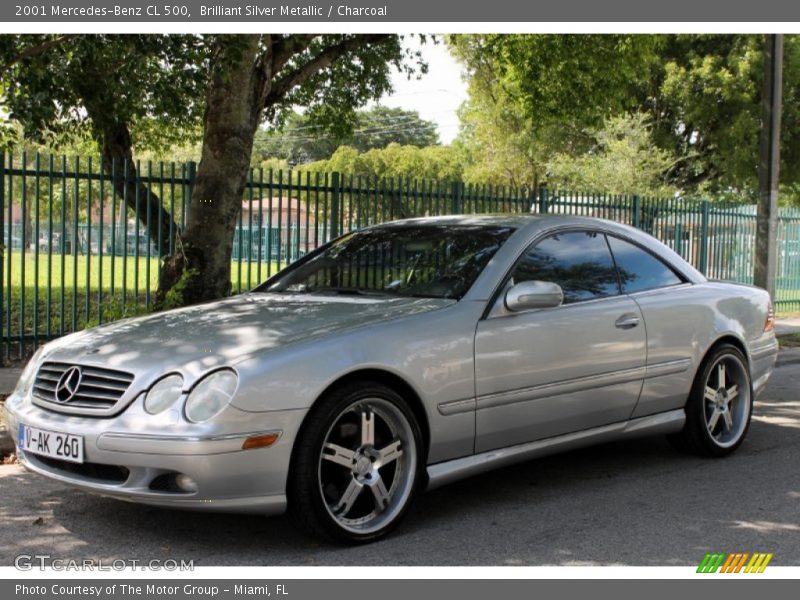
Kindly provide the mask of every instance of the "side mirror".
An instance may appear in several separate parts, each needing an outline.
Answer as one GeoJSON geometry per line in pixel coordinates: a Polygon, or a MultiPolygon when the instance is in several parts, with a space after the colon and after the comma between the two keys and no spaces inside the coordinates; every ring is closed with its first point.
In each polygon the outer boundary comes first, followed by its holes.
{"type": "Polygon", "coordinates": [[[515,312],[532,309],[549,308],[556,307],[562,304],[563,300],[563,291],[559,285],[551,282],[539,281],[524,281],[514,285],[505,293],[505,305],[508,310],[515,312]]]}

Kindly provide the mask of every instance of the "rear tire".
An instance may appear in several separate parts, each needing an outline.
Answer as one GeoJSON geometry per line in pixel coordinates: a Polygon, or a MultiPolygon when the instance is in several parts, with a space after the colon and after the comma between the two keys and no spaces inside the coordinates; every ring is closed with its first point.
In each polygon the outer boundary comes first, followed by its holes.
{"type": "Polygon", "coordinates": [[[424,466],[422,437],[419,425],[405,400],[393,390],[377,382],[366,381],[349,384],[334,391],[319,401],[312,409],[296,442],[288,486],[289,512],[295,523],[313,535],[344,543],[362,543],[376,540],[386,535],[395,528],[406,513],[420,485],[424,466]]]}
{"type": "Polygon", "coordinates": [[[697,375],[685,407],[686,421],[681,432],[668,436],[669,441],[680,451],[703,456],[720,457],[729,455],[740,446],[748,431],[751,419],[753,393],[748,361],[739,349],[729,344],[722,344],[708,355],[697,375]]]}

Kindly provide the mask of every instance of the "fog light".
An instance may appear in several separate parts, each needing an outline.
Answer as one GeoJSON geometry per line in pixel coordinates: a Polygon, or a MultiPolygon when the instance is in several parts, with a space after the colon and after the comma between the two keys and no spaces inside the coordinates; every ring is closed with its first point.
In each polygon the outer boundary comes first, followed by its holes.
{"type": "Polygon", "coordinates": [[[185,492],[192,493],[197,492],[198,488],[196,482],[188,476],[184,474],[178,474],[175,478],[175,483],[178,488],[185,492]]]}

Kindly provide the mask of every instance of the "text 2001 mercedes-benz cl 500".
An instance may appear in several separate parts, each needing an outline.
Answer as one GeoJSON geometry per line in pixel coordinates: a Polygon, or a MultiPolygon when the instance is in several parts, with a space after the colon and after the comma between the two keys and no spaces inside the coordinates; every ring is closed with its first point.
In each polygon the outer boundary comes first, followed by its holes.
{"type": "Polygon", "coordinates": [[[251,292],[212,303],[127,320],[69,335],[46,345],[31,359],[5,409],[23,464],[31,470],[92,492],[158,506],[274,514],[287,509],[312,532],[343,541],[369,541],[387,533],[400,521],[416,493],[491,468],[580,445],[646,434],[667,434],[680,449],[718,458],[738,448],[748,430],[754,397],[764,388],[778,354],[770,298],[761,288],[710,281],[663,244],[634,228],[596,219],[555,216],[460,216],[399,221],[350,233],[307,255],[251,292]]]}

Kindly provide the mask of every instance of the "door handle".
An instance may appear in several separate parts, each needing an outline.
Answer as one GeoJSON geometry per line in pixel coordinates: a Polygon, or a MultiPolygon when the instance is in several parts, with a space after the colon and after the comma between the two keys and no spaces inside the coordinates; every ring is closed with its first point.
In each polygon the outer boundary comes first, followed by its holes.
{"type": "Polygon", "coordinates": [[[635,327],[640,323],[640,318],[633,314],[624,314],[618,318],[615,322],[615,326],[620,329],[630,329],[635,327]]]}

